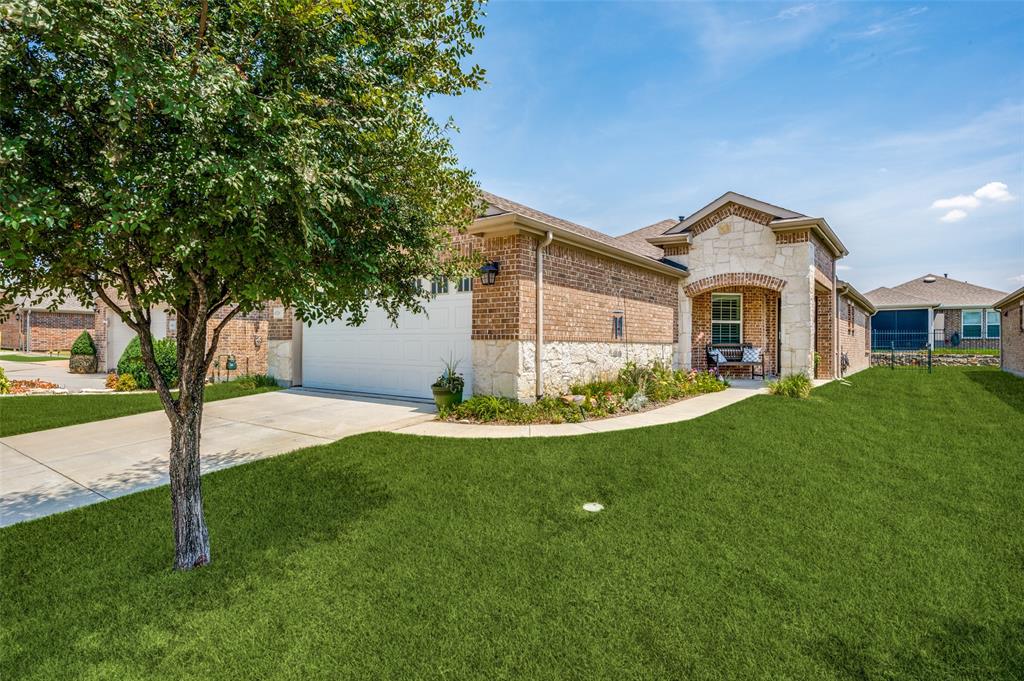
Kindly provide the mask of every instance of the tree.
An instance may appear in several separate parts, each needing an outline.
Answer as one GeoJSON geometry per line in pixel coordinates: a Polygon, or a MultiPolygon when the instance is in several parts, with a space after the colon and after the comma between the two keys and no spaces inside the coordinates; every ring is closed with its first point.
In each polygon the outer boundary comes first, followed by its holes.
{"type": "Polygon", "coordinates": [[[18,0],[0,7],[0,278],[5,283],[0,305],[8,309],[16,297],[37,292],[103,299],[138,335],[143,359],[171,425],[170,473],[176,569],[189,569],[210,562],[211,553],[202,502],[199,447],[204,384],[222,328],[235,316],[276,298],[309,323],[346,315],[359,324],[372,303],[395,317],[402,308],[423,311],[418,277],[459,276],[470,262],[454,252],[449,229],[465,226],[473,216],[477,194],[469,172],[459,168],[447,132],[426,112],[425,99],[434,95],[457,95],[482,83],[482,69],[465,63],[481,33],[481,7],[472,0],[170,0],[18,0]],[[157,371],[149,310],[160,303],[177,312],[178,392],[157,371]]]}

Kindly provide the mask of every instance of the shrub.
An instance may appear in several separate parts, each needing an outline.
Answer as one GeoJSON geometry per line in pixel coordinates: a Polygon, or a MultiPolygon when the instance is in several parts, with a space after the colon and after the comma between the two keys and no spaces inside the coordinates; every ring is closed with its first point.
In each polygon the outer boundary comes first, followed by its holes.
{"type": "Polygon", "coordinates": [[[96,355],[96,347],[92,338],[88,331],[83,331],[75,340],[71,348],[71,355],[88,355],[92,356],[96,355]]]}
{"type": "Polygon", "coordinates": [[[138,389],[137,383],[133,375],[129,373],[125,373],[118,376],[117,378],[115,390],[118,392],[130,392],[138,389]]]}
{"type": "MultiPolygon", "coordinates": [[[[153,384],[142,360],[140,343],[137,336],[127,346],[118,362],[117,367],[118,375],[131,374],[139,388],[148,389],[153,388],[153,384]]],[[[176,386],[178,381],[178,373],[176,357],[176,343],[174,339],[168,338],[154,341],[154,353],[159,372],[170,387],[176,386]]]]}
{"type": "Polygon", "coordinates": [[[806,398],[810,396],[812,387],[812,383],[806,374],[801,373],[790,375],[768,384],[768,389],[770,394],[795,398],[806,398]]]}
{"type": "Polygon", "coordinates": [[[106,377],[105,386],[108,389],[116,390],[118,383],[118,375],[114,372],[109,372],[106,377]]]}
{"type": "Polygon", "coordinates": [[[443,369],[441,374],[431,387],[437,388],[444,388],[448,390],[452,393],[460,393],[464,388],[465,380],[461,373],[457,372],[459,361],[451,358],[443,363],[443,369]]]}
{"type": "Polygon", "coordinates": [[[233,382],[244,388],[253,390],[268,387],[278,387],[277,380],[272,376],[260,374],[246,374],[233,379],[233,382]]]}
{"type": "Polygon", "coordinates": [[[11,383],[6,374],[3,368],[0,368],[0,394],[9,394],[11,391],[11,383]]]}

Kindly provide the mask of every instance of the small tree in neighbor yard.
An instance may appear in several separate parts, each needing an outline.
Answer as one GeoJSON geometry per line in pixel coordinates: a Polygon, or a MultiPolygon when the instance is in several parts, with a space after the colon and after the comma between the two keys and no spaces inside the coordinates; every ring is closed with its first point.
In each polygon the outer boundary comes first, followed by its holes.
{"type": "Polygon", "coordinates": [[[204,383],[222,330],[235,314],[250,312],[268,300],[279,300],[307,323],[348,315],[351,323],[361,323],[371,303],[395,317],[402,308],[423,311],[418,277],[457,276],[467,271],[471,260],[455,253],[448,228],[465,226],[473,216],[477,195],[469,172],[458,167],[447,133],[425,110],[426,97],[459,94],[482,83],[482,70],[465,62],[481,33],[481,7],[472,0],[227,0],[215,3],[204,0],[17,0],[0,6],[0,258],[0,307],[8,310],[16,297],[34,292],[102,299],[138,334],[143,361],[171,424],[170,475],[176,569],[189,569],[210,562],[211,554],[201,495],[199,445],[204,383]],[[158,304],[175,310],[179,391],[175,394],[157,369],[149,310],[158,304]]]}

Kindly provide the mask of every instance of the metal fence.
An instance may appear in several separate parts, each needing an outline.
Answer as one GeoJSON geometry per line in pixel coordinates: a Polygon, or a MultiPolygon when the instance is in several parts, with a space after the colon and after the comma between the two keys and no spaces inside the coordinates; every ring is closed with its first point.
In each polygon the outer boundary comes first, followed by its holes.
{"type": "Polygon", "coordinates": [[[962,338],[959,334],[946,335],[941,329],[931,334],[927,332],[907,331],[872,330],[871,343],[871,364],[877,366],[886,366],[893,369],[925,369],[930,372],[934,366],[998,364],[999,352],[999,339],[962,338]]]}

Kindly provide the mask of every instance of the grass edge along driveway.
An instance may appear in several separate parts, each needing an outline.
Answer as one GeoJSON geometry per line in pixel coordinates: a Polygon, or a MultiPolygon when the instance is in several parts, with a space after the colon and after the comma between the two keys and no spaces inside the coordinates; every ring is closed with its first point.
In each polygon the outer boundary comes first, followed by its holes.
{"type": "Polygon", "coordinates": [[[473,441],[371,433],[214,473],[203,478],[215,563],[189,574],[172,574],[166,487],[0,530],[0,678],[430,678],[631,679],[862,678],[909,679],[1014,678],[1024,666],[1024,476],[1019,445],[1024,439],[1024,381],[992,369],[938,369],[932,374],[876,369],[816,389],[807,401],[758,396],[690,422],[579,437],[473,441]],[[604,503],[604,512],[588,515],[579,508],[587,500],[604,503]]]}
{"type": "MultiPolygon", "coordinates": [[[[0,437],[4,437],[54,428],[102,420],[163,409],[156,392],[140,393],[112,394],[32,395],[0,397],[0,437]]],[[[273,387],[248,388],[235,381],[206,386],[204,401],[210,402],[280,389],[273,387]]]]}

